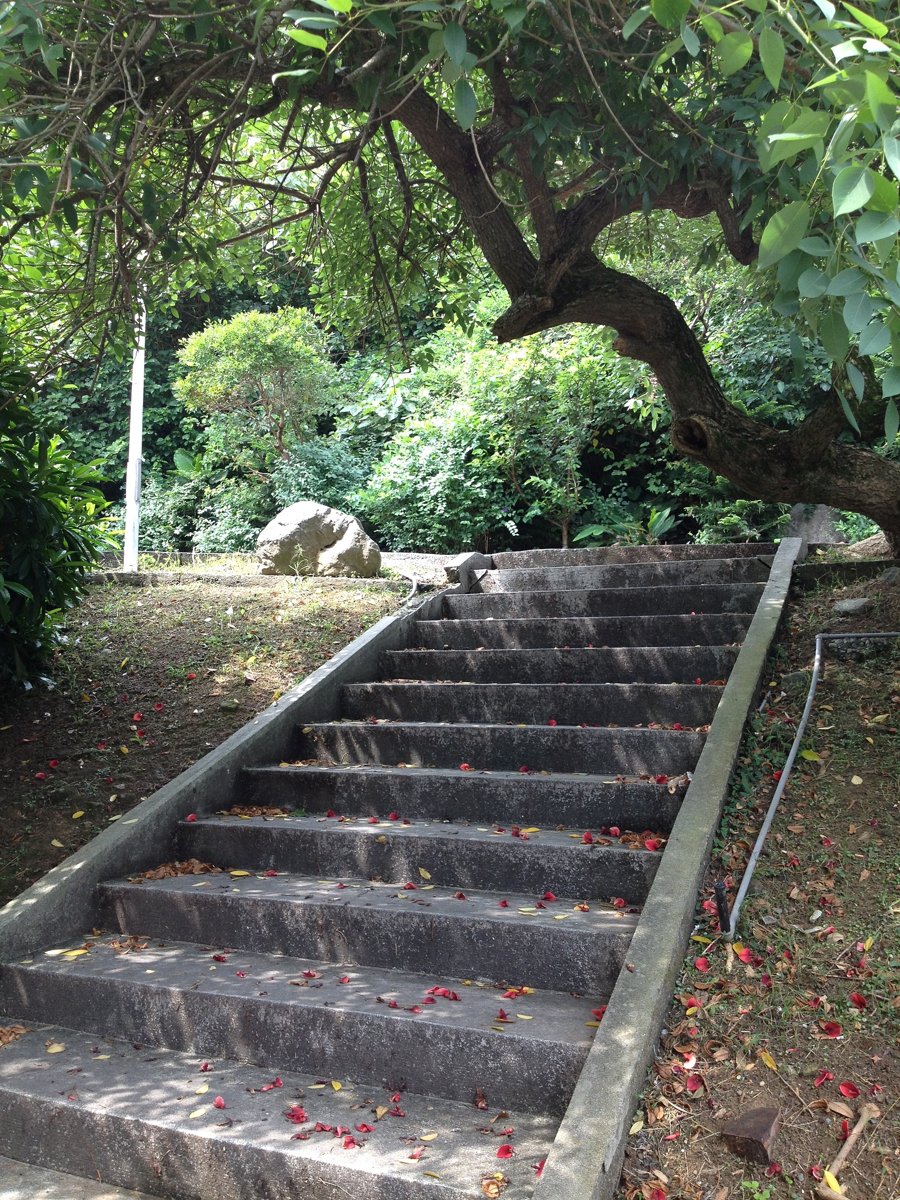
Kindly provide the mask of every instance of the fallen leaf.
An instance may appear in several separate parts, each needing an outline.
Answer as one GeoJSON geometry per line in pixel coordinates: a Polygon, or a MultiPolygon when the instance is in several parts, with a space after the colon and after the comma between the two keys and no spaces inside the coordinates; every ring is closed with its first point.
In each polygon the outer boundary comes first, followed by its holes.
{"type": "Polygon", "coordinates": [[[49,1054],[56,1054],[65,1051],[66,1047],[64,1043],[56,1042],[51,1042],[46,1048],[46,1052],[49,1054]]]}
{"type": "Polygon", "coordinates": [[[418,871],[421,877],[426,880],[430,880],[432,878],[431,873],[424,868],[419,866],[418,871]]]}
{"type": "Polygon", "coordinates": [[[760,1060],[772,1071],[777,1071],[777,1064],[774,1058],[768,1050],[762,1050],[759,1055],[760,1060]]]}
{"type": "Polygon", "coordinates": [[[823,1171],[823,1180],[828,1187],[839,1194],[843,1194],[844,1190],[837,1178],[827,1169],[823,1171]]]}

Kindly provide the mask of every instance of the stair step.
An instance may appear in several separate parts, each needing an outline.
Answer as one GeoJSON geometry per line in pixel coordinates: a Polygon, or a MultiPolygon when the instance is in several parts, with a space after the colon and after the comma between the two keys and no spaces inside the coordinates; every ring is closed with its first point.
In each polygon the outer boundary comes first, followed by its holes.
{"type": "Polygon", "coordinates": [[[76,1178],[70,1174],[45,1169],[0,1156],[0,1200],[149,1200],[149,1194],[126,1190],[85,1179],[76,1178]]]}
{"type": "Polygon", "coordinates": [[[609,774],[623,773],[676,776],[693,769],[701,751],[705,735],[696,732],[655,729],[558,727],[494,724],[438,724],[423,722],[401,722],[386,724],[341,722],[305,725],[295,744],[296,758],[320,760],[320,766],[347,763],[397,765],[402,763],[450,768],[465,762],[477,769],[558,771],[609,774]]]}
{"type": "Polygon", "coordinates": [[[255,871],[274,870],[338,880],[349,878],[381,881],[396,886],[423,883],[422,868],[428,872],[428,881],[438,887],[531,895],[536,900],[547,890],[575,901],[622,898],[630,905],[643,903],[659,863],[659,851],[628,849],[614,841],[611,845],[581,844],[581,832],[544,828],[523,838],[512,833],[513,825],[498,834],[490,828],[438,822],[384,822],[377,825],[335,817],[291,817],[273,821],[258,817],[213,817],[182,824],[180,836],[181,855],[220,865],[255,871]]]}
{"type": "Polygon", "coordinates": [[[670,830],[679,808],[687,780],[669,782],[667,786],[640,780],[618,781],[607,776],[523,775],[517,772],[462,772],[458,769],[414,769],[390,767],[320,767],[268,766],[246,770],[247,803],[322,813],[330,809],[349,815],[385,817],[394,810],[402,816],[521,825],[557,823],[584,830],[613,825],[624,828],[670,830]]]}
{"type": "Polygon", "coordinates": [[[518,591],[615,588],[641,588],[654,585],[737,582],[765,582],[768,578],[771,559],[755,556],[724,559],[677,560],[597,565],[537,567],[517,567],[488,571],[478,579],[480,591],[518,591]]]}
{"type": "Polygon", "coordinates": [[[502,682],[599,683],[695,683],[696,678],[703,681],[724,680],[730,672],[738,652],[736,647],[709,647],[667,646],[663,647],[634,647],[554,649],[502,649],[440,650],[414,649],[388,652],[384,656],[386,670],[392,677],[419,680],[463,680],[476,682],[502,682]]]}
{"type": "MultiPolygon", "coordinates": [[[[426,1189],[442,1200],[484,1200],[480,1180],[501,1166],[515,1195],[526,1199],[534,1193],[535,1165],[546,1157],[558,1122],[515,1109],[483,1133],[499,1110],[487,1069],[480,1080],[491,1108],[483,1113],[472,1106],[474,1094],[457,1103],[404,1090],[398,1104],[380,1083],[354,1083],[347,1079],[338,1093],[330,1085],[330,1077],[279,1070],[283,1086],[264,1092],[259,1089],[273,1080],[273,1071],[213,1060],[205,1073],[196,1055],[137,1047],[129,1041],[102,1040],[62,1027],[32,1025],[32,1033],[5,1047],[0,1058],[0,1151],[26,1157],[36,1163],[175,1200],[295,1200],[335,1200],[339,1196],[364,1196],[369,1200],[420,1200],[426,1189]],[[344,1149],[344,1135],[313,1131],[316,1123],[345,1128],[363,1145],[344,1149]],[[290,1123],[283,1113],[300,1105],[311,1119],[304,1125],[290,1123]],[[512,1140],[516,1156],[498,1163],[497,1146],[512,1140]],[[47,1058],[47,1043],[65,1045],[65,1051],[47,1058]],[[405,1115],[376,1117],[375,1108],[395,1109],[405,1115]],[[418,1164],[408,1158],[417,1145],[426,1147],[418,1164]],[[228,1107],[220,1112],[211,1101],[220,1094],[228,1107]],[[357,1124],[372,1124],[373,1133],[359,1133],[357,1124]],[[439,1137],[424,1143],[418,1137],[432,1131],[439,1137]],[[510,1138],[498,1136],[506,1127],[516,1130],[510,1138]],[[294,1140],[295,1133],[307,1131],[308,1139],[294,1140]],[[422,1177],[426,1170],[441,1178],[422,1177]]],[[[80,1181],[74,1181],[64,1200],[79,1196],[80,1181]]]]}
{"type": "Polygon", "coordinates": [[[601,590],[570,589],[530,592],[501,592],[452,594],[444,597],[444,614],[450,618],[568,617],[651,616],[698,613],[753,613],[757,607],[764,585],[760,583],[742,583],[725,585],[706,584],[664,585],[640,588],[620,587],[601,590]]]}
{"type": "Polygon", "coordinates": [[[425,974],[338,965],[314,960],[206,948],[189,943],[148,943],[145,948],[117,954],[112,944],[120,935],[93,940],[90,951],[71,961],[43,952],[31,963],[5,964],[0,970],[0,1011],[26,1012],[30,1020],[60,1025],[75,1012],[86,1031],[208,1057],[228,1057],[272,1071],[321,1072],[325,1078],[361,1077],[466,1103],[488,1080],[493,1103],[561,1116],[590,1045],[592,1010],[602,997],[578,997],[541,990],[515,1001],[501,999],[503,990],[425,974]],[[430,987],[441,987],[461,999],[429,997],[430,987]],[[512,1014],[510,1024],[497,1024],[501,1009],[512,1014]]]}
{"type": "Polygon", "coordinates": [[[622,965],[637,917],[621,909],[594,906],[586,913],[569,904],[549,903],[541,911],[535,908],[536,895],[506,895],[472,890],[463,904],[453,889],[440,887],[414,891],[353,879],[325,881],[313,877],[294,875],[235,877],[224,874],[201,878],[187,876],[147,881],[139,885],[124,880],[102,886],[103,925],[125,931],[152,931],[153,936],[185,942],[222,943],[235,948],[333,962],[501,981],[512,976],[537,988],[594,993],[610,990],[622,965]]]}
{"type": "Polygon", "coordinates": [[[624,725],[677,722],[683,726],[708,725],[722,694],[719,687],[678,684],[589,684],[473,683],[465,682],[392,682],[352,684],[342,689],[344,715],[364,719],[370,717],[412,721],[426,712],[432,721],[545,724],[552,719],[559,725],[608,725],[613,722],[624,725]]]}
{"type": "Polygon", "coordinates": [[[521,567],[544,567],[614,563],[629,564],[645,562],[715,560],[745,557],[751,558],[773,555],[778,547],[772,543],[734,543],[730,544],[671,544],[655,546],[611,546],[567,549],[549,548],[495,553],[491,556],[495,566],[502,569],[521,567]]]}
{"type": "Polygon", "coordinates": [[[558,648],[567,646],[581,648],[625,646],[633,647],[720,646],[743,641],[752,615],[716,614],[710,616],[672,615],[661,617],[636,616],[487,619],[440,619],[415,622],[411,645],[430,649],[520,648],[558,648]]]}

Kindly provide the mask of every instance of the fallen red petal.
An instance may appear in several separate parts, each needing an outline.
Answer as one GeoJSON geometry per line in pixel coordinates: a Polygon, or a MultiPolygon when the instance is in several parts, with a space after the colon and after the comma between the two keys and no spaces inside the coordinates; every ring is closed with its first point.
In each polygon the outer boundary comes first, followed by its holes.
{"type": "Polygon", "coordinates": [[[510,1159],[515,1153],[514,1147],[510,1144],[506,1143],[499,1146],[497,1150],[496,1157],[500,1159],[510,1159]]]}
{"type": "Polygon", "coordinates": [[[848,1081],[842,1081],[839,1085],[839,1090],[842,1095],[847,1098],[857,1098],[860,1094],[860,1088],[851,1081],[847,1080],[848,1081]]]}

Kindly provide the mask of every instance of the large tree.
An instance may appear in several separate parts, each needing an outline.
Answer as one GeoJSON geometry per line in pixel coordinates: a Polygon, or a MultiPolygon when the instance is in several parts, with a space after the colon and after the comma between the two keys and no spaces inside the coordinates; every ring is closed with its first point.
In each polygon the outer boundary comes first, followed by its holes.
{"type": "Polygon", "coordinates": [[[367,261],[371,287],[396,310],[404,289],[459,282],[462,250],[470,239],[509,293],[509,306],[494,327],[502,342],[575,321],[614,328],[620,353],[650,364],[672,410],[671,437],[678,450],[729,478],[746,495],[777,501],[823,502],[871,515],[900,548],[900,464],[876,450],[896,442],[900,365],[898,30],[897,1],[755,0],[718,6],[697,0],[517,0],[354,3],[350,0],[312,0],[310,12],[271,0],[80,0],[79,4],[16,0],[0,16],[0,74],[6,133],[0,169],[8,273],[0,304],[27,278],[49,288],[39,323],[58,337],[129,310],[137,287],[165,271],[176,283],[214,269],[221,246],[265,251],[302,231],[335,311],[354,311],[353,292],[367,261]],[[715,220],[721,252],[771,275],[773,320],[792,320],[821,339],[834,364],[832,389],[810,400],[808,419],[793,429],[775,429],[728,402],[675,303],[635,275],[612,266],[607,253],[618,228],[665,210],[687,220],[715,220]]]}

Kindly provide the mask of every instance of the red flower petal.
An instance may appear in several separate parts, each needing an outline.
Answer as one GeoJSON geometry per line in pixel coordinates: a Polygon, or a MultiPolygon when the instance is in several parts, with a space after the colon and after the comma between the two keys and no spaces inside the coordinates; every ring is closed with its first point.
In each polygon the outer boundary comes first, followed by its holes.
{"type": "Polygon", "coordinates": [[[462,771],[472,771],[474,768],[469,764],[464,762],[459,765],[459,769],[462,771]]]}
{"type": "Polygon", "coordinates": [[[644,840],[644,846],[646,850],[653,852],[658,851],[661,847],[662,843],[656,839],[652,838],[648,838],[644,840]]]}
{"type": "Polygon", "coordinates": [[[197,821],[197,817],[196,813],[189,813],[185,818],[186,822],[192,823],[197,821]]]}
{"type": "Polygon", "coordinates": [[[459,900],[466,900],[467,898],[465,892],[459,891],[454,894],[454,899],[459,900]]]}
{"type": "Polygon", "coordinates": [[[690,1074],[685,1083],[686,1090],[690,1093],[694,1093],[700,1090],[704,1087],[703,1077],[698,1074],[690,1074]]]}
{"type": "Polygon", "coordinates": [[[48,766],[53,769],[57,768],[59,765],[59,760],[54,758],[48,761],[48,766]]]}
{"type": "MultiPolygon", "coordinates": [[[[656,783],[662,785],[668,783],[668,775],[664,773],[656,774],[655,781],[656,783]]],[[[679,730],[681,726],[677,726],[677,725],[672,727],[679,730]]]]}
{"type": "Polygon", "coordinates": [[[547,725],[551,727],[555,727],[557,726],[557,722],[556,720],[551,718],[547,721],[547,725]]]}
{"type": "Polygon", "coordinates": [[[532,1164],[532,1170],[534,1170],[537,1178],[541,1178],[543,1173],[546,1162],[546,1158],[541,1160],[536,1164],[532,1164]]]}
{"type": "Polygon", "coordinates": [[[864,995],[857,992],[852,992],[849,997],[851,1003],[859,1010],[865,1010],[868,1006],[868,1002],[864,995]]]}
{"type": "Polygon", "coordinates": [[[341,984],[349,984],[351,981],[351,977],[345,975],[340,978],[338,982],[341,984]]]}
{"type": "Polygon", "coordinates": [[[368,1124],[364,1123],[360,1123],[355,1126],[356,1131],[362,1133],[371,1133],[375,1131],[374,1127],[368,1124]]]}
{"type": "Polygon", "coordinates": [[[765,1169],[764,1174],[769,1178],[773,1178],[779,1176],[782,1172],[781,1163],[773,1162],[765,1169]]]}
{"type": "Polygon", "coordinates": [[[502,908],[508,908],[509,904],[508,900],[504,899],[500,899],[498,906],[502,908]]]}
{"type": "Polygon", "coordinates": [[[45,772],[41,771],[35,773],[34,778],[41,781],[46,780],[47,776],[45,772]]]}
{"type": "Polygon", "coordinates": [[[512,1019],[506,1011],[502,1008],[500,1008],[497,1016],[495,1019],[496,1021],[505,1023],[510,1022],[512,1019]]]}
{"type": "Polygon", "coordinates": [[[604,1004],[596,1008],[592,1009],[592,1016],[598,1021],[602,1020],[607,1010],[608,1006],[604,1004]]]}
{"type": "Polygon", "coordinates": [[[323,1122],[317,1122],[315,1126],[315,1132],[332,1132],[333,1128],[331,1125],[322,1123],[323,1122]]]}
{"type": "Polygon", "coordinates": [[[515,1153],[515,1148],[510,1144],[506,1143],[499,1146],[497,1150],[496,1157],[500,1159],[510,1159],[515,1153]]]}
{"type": "Polygon", "coordinates": [[[220,1096],[216,1096],[213,1103],[215,1108],[221,1110],[227,1108],[224,1098],[220,1096]]]}
{"type": "Polygon", "coordinates": [[[224,963],[228,961],[227,955],[221,953],[217,953],[212,955],[213,960],[220,963],[224,963]]]}
{"type": "Polygon", "coordinates": [[[623,898],[619,897],[613,897],[611,901],[613,906],[619,909],[626,907],[627,903],[623,898]]]}
{"type": "Polygon", "coordinates": [[[208,1072],[212,1070],[212,1068],[209,1062],[203,1062],[199,1068],[200,1072],[208,1072]]]}
{"type": "Polygon", "coordinates": [[[192,672],[190,672],[186,674],[186,679],[190,681],[196,679],[196,673],[192,672]]]}
{"type": "Polygon", "coordinates": [[[831,1038],[836,1038],[841,1036],[843,1032],[842,1027],[839,1023],[831,1021],[820,1021],[819,1025],[826,1037],[831,1038]]]}
{"type": "Polygon", "coordinates": [[[275,869],[269,868],[264,873],[264,877],[269,878],[277,877],[278,873],[275,869]]]}
{"type": "Polygon", "coordinates": [[[524,765],[518,768],[519,773],[528,774],[532,773],[532,768],[524,765]]]}
{"type": "Polygon", "coordinates": [[[542,897],[543,900],[550,902],[555,902],[557,898],[555,894],[551,891],[545,891],[542,897]]]}
{"type": "Polygon", "coordinates": [[[611,826],[608,831],[611,837],[619,837],[621,834],[621,829],[617,826],[611,826]]]}
{"type": "Polygon", "coordinates": [[[399,813],[395,811],[388,814],[388,820],[395,821],[399,820],[399,813]]]}
{"type": "Polygon", "coordinates": [[[813,1082],[813,1086],[817,1088],[821,1086],[824,1083],[834,1081],[834,1074],[826,1069],[821,1069],[816,1076],[813,1082]]]}
{"type": "Polygon", "coordinates": [[[827,848],[832,847],[835,843],[831,838],[823,835],[820,839],[822,846],[827,848]]]}
{"type": "Polygon", "coordinates": [[[824,1172],[823,1167],[819,1164],[815,1164],[809,1167],[809,1175],[817,1181],[821,1181],[824,1176],[824,1172]]]}
{"type": "Polygon", "coordinates": [[[164,704],[161,702],[156,702],[153,706],[155,712],[162,712],[164,709],[164,704]]]}
{"type": "Polygon", "coordinates": [[[135,712],[132,717],[132,721],[136,723],[143,721],[144,717],[143,718],[143,713],[139,712],[135,712]]]}
{"type": "Polygon", "coordinates": [[[410,881],[403,885],[403,889],[408,891],[413,890],[418,890],[416,884],[410,881]]]}
{"type": "Polygon", "coordinates": [[[696,969],[705,974],[712,968],[708,958],[702,956],[695,959],[694,964],[696,969]]]}
{"type": "Polygon", "coordinates": [[[593,844],[594,840],[592,833],[589,831],[585,831],[582,836],[581,841],[585,844],[593,844]]]}
{"type": "Polygon", "coordinates": [[[842,1095],[847,1098],[857,1098],[860,1094],[860,1088],[851,1081],[847,1080],[840,1083],[839,1086],[839,1090],[842,1095]]]}

